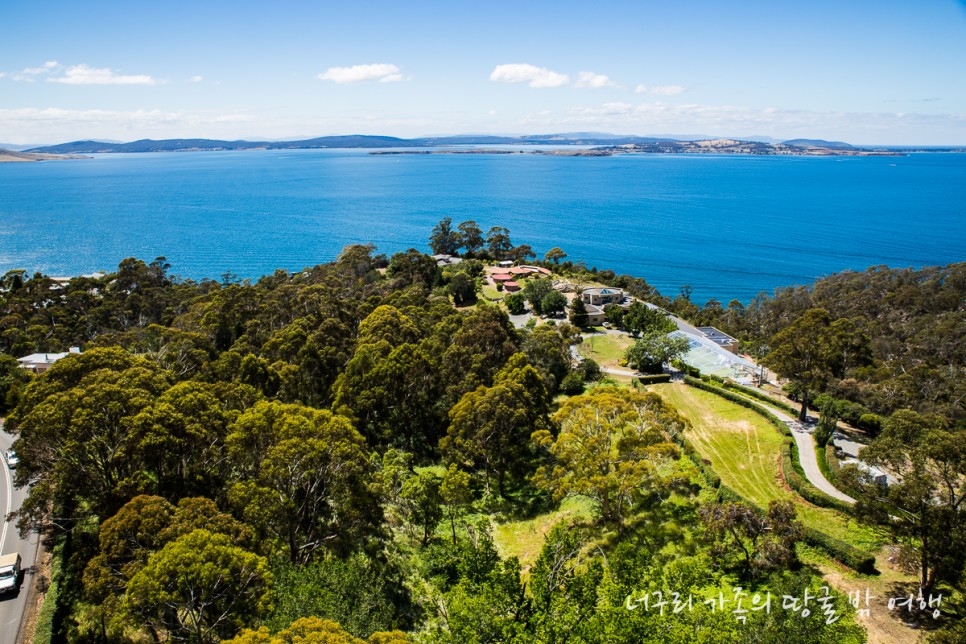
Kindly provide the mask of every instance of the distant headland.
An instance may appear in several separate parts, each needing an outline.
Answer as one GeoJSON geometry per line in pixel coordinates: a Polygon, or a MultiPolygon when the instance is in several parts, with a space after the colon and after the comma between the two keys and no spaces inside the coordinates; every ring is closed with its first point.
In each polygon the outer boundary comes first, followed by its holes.
{"type": "Polygon", "coordinates": [[[66,154],[44,153],[22,152],[12,151],[0,148],[0,163],[17,162],[30,162],[54,160],[63,160],[91,158],[86,156],[74,154],[66,154]]]}
{"type": "Polygon", "coordinates": [[[294,141],[265,141],[194,139],[141,140],[125,143],[84,140],[26,150],[27,154],[44,154],[73,155],[77,154],[249,150],[279,150],[347,148],[378,150],[373,153],[467,153],[471,154],[516,153],[532,153],[573,156],[608,156],[625,153],[786,155],[803,156],[854,156],[895,155],[918,151],[943,152],[966,152],[964,147],[858,147],[847,143],[817,139],[796,139],[779,142],[730,138],[684,139],[594,134],[550,134],[522,136],[501,136],[473,135],[417,138],[408,139],[385,136],[361,135],[328,136],[294,141]],[[494,146],[520,146],[523,150],[508,150],[494,146]],[[460,146],[485,146],[467,149],[460,146]],[[548,151],[547,146],[557,148],[548,151]]]}
{"type": "Polygon", "coordinates": [[[709,139],[693,141],[682,141],[672,140],[604,145],[588,148],[581,147],[576,149],[559,148],[549,149],[542,148],[513,150],[485,148],[459,149],[447,148],[427,150],[377,150],[369,153],[376,155],[409,154],[536,154],[556,156],[587,156],[596,157],[643,153],[662,154],[720,154],[810,156],[899,156],[905,153],[896,150],[856,148],[848,144],[800,140],[783,142],[778,144],[754,141],[745,141],[734,139],[709,139]]]}

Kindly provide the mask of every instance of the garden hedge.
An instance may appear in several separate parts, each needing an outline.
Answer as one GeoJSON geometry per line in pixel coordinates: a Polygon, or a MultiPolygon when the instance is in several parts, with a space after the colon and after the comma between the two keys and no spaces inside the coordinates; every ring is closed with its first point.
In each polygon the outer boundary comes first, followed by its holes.
{"type": "Polygon", "coordinates": [[[647,375],[638,377],[637,381],[642,385],[646,385],[663,383],[667,383],[671,381],[671,374],[656,374],[654,375],[647,375]]]}
{"type": "Polygon", "coordinates": [[[727,381],[723,384],[727,389],[739,392],[743,394],[763,401],[779,408],[790,414],[794,417],[798,416],[800,410],[789,404],[774,398],[758,390],[741,385],[733,382],[727,381]]]}
{"type": "Polygon", "coordinates": [[[820,531],[805,527],[805,542],[820,549],[837,561],[861,573],[868,574],[874,574],[878,572],[875,567],[875,557],[860,549],[848,543],[830,536],[820,531]]]}
{"type": "Polygon", "coordinates": [[[790,441],[786,441],[782,448],[782,465],[788,485],[804,498],[815,505],[830,508],[851,515],[851,504],[828,495],[810,483],[804,476],[797,458],[797,451],[792,449],[794,444],[790,441]]]}

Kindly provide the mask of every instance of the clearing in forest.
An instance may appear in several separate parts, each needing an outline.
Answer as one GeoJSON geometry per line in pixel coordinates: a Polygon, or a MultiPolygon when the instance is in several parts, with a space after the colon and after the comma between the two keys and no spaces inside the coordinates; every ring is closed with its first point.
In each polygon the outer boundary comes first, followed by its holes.
{"type": "Polygon", "coordinates": [[[882,544],[882,538],[853,518],[837,511],[812,505],[787,488],[781,476],[781,449],[784,437],[760,415],[711,393],[676,383],[655,385],[649,388],[665,398],[691,423],[686,435],[702,458],[707,459],[724,484],[752,503],[765,508],[771,500],[791,499],[795,502],[798,515],[805,525],[871,552],[877,551],[882,544]]]}

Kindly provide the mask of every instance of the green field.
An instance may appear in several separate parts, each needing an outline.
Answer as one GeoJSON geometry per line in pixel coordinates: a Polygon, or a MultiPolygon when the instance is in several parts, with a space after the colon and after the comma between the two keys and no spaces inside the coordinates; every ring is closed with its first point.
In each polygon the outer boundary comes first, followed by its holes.
{"type": "Polygon", "coordinates": [[[488,283],[487,283],[482,286],[482,294],[484,298],[491,300],[501,300],[505,294],[505,292],[496,290],[496,287],[488,283]]]}
{"type": "Polygon", "coordinates": [[[592,334],[584,336],[584,340],[578,348],[579,353],[586,358],[590,358],[602,365],[609,366],[616,366],[620,360],[624,358],[626,351],[634,342],[633,338],[623,334],[592,334]]]}
{"type": "Polygon", "coordinates": [[[524,566],[531,564],[535,561],[544,545],[546,536],[552,527],[560,521],[586,523],[593,521],[593,504],[589,499],[581,497],[572,497],[563,500],[557,510],[528,519],[494,524],[494,542],[502,558],[516,556],[524,566]]]}
{"type": "Polygon", "coordinates": [[[881,546],[882,539],[871,530],[852,518],[833,510],[812,505],[790,490],[780,476],[780,459],[783,436],[762,417],[752,411],[712,394],[681,384],[664,384],[648,387],[674,405],[692,424],[686,434],[703,459],[707,459],[724,484],[751,502],[764,508],[772,500],[790,499],[795,502],[799,517],[806,525],[861,548],[874,552],[881,546]]]}

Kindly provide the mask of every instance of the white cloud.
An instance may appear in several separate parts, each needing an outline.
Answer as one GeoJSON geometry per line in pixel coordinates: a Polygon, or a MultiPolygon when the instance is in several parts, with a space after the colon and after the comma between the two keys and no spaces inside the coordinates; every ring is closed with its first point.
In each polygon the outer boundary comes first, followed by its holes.
{"type": "Polygon", "coordinates": [[[366,64],[347,67],[331,67],[316,77],[321,80],[329,80],[339,84],[350,84],[368,81],[389,82],[395,82],[405,80],[400,70],[395,64],[366,64]]]}
{"type": "Polygon", "coordinates": [[[198,83],[203,81],[204,80],[203,76],[199,75],[194,75],[188,80],[193,83],[198,83]]]}
{"type": "Polygon", "coordinates": [[[59,67],[59,63],[56,61],[47,61],[40,67],[25,68],[20,74],[27,75],[37,75],[49,73],[55,68],[59,67]]]}
{"type": "Polygon", "coordinates": [[[617,86],[617,83],[610,79],[608,76],[588,71],[581,71],[574,87],[583,88],[600,88],[617,86]]]}
{"type": "Polygon", "coordinates": [[[496,66],[489,77],[491,81],[511,83],[521,83],[526,82],[531,88],[554,88],[569,84],[569,76],[528,64],[505,64],[496,66]]]}
{"type": "Polygon", "coordinates": [[[655,86],[646,86],[640,83],[635,89],[635,93],[669,96],[680,94],[686,91],[684,87],[677,85],[655,86]]]}
{"type": "Polygon", "coordinates": [[[119,75],[109,68],[94,68],[84,64],[67,67],[63,76],[49,77],[47,81],[73,85],[154,85],[158,82],[149,75],[119,75]]]}

